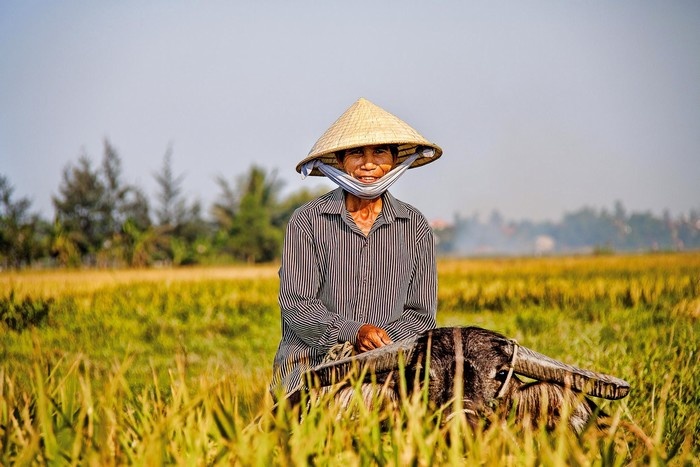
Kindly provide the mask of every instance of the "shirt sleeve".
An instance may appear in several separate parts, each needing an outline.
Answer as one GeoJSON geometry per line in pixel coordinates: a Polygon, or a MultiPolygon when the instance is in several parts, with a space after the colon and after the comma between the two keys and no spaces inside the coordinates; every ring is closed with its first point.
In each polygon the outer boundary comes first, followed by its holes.
{"type": "Polygon", "coordinates": [[[310,223],[300,213],[295,213],[290,220],[286,231],[280,271],[280,286],[279,301],[282,319],[302,341],[311,347],[324,352],[340,341],[348,341],[354,344],[361,323],[346,319],[340,315],[329,310],[318,297],[321,284],[322,275],[310,223]]]}
{"type": "Polygon", "coordinates": [[[416,250],[415,264],[408,290],[407,296],[402,315],[397,319],[386,324],[384,328],[393,341],[405,339],[423,331],[436,328],[437,288],[437,273],[434,238],[430,227],[418,242],[416,250]]]}

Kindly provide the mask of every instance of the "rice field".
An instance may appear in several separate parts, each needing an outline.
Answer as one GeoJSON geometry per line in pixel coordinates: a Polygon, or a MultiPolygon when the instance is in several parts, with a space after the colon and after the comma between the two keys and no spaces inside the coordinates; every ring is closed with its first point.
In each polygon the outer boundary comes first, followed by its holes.
{"type": "Polygon", "coordinates": [[[277,266],[131,270],[0,272],[0,465],[447,465],[700,465],[700,253],[619,256],[443,260],[439,264],[439,326],[476,325],[502,332],[526,346],[563,361],[622,377],[631,383],[630,395],[621,401],[595,401],[611,416],[612,426],[606,433],[590,430],[577,437],[562,429],[552,432],[525,430],[510,422],[472,430],[458,416],[441,425],[420,399],[403,401],[399,414],[361,410],[354,418],[342,417],[332,409],[313,408],[301,424],[293,414],[273,411],[267,388],[280,331],[277,303],[277,266]]]}

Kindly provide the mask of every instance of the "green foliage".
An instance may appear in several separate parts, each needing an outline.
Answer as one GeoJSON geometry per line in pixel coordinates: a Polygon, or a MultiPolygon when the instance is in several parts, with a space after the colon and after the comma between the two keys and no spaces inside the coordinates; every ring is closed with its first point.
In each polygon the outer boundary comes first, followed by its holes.
{"type": "Polygon", "coordinates": [[[108,236],[109,230],[109,219],[105,218],[106,202],[104,197],[105,188],[98,171],[92,168],[92,164],[88,156],[84,155],[79,159],[77,167],[66,167],[63,173],[63,177],[58,196],[53,197],[57,220],[75,237],[75,241],[82,255],[97,251],[108,236]]]}
{"type": "Polygon", "coordinates": [[[165,237],[160,234],[160,229],[151,225],[145,229],[140,229],[136,222],[129,219],[123,224],[123,234],[118,237],[118,245],[121,249],[121,255],[129,266],[134,267],[144,267],[151,264],[159,249],[165,247],[165,237]]]}
{"type": "Polygon", "coordinates": [[[174,176],[172,165],[172,147],[169,147],[164,157],[161,172],[153,174],[159,187],[159,191],[157,195],[158,206],[156,210],[156,217],[159,226],[168,226],[172,229],[176,228],[187,221],[187,210],[186,203],[182,195],[182,183],[185,175],[174,176]]]}
{"type": "Polygon", "coordinates": [[[122,264],[123,256],[120,243],[124,226],[127,222],[139,229],[146,230],[150,225],[148,201],[141,190],[137,187],[124,183],[121,178],[121,161],[115,148],[105,139],[104,146],[104,154],[101,167],[93,170],[91,161],[86,154],[81,156],[77,166],[69,166],[65,168],[59,194],[53,197],[53,203],[56,210],[56,220],[52,250],[59,260],[59,264],[72,266],[84,262],[105,266],[113,266],[122,264]]]}
{"type": "MultiPolygon", "coordinates": [[[[133,464],[224,465],[446,465],[694,465],[700,453],[700,367],[696,364],[700,343],[700,254],[616,257],[459,261],[439,262],[440,306],[439,325],[478,325],[504,332],[524,345],[567,362],[622,377],[632,384],[630,395],[621,401],[597,401],[612,418],[609,432],[588,431],[578,438],[563,430],[551,433],[523,430],[510,421],[472,430],[457,416],[446,424],[418,398],[403,400],[397,414],[359,408],[354,418],[344,417],[322,399],[300,422],[292,411],[272,411],[267,386],[280,331],[276,276],[244,268],[228,279],[205,279],[206,269],[191,269],[185,278],[175,279],[162,271],[161,280],[120,278],[92,288],[86,273],[66,273],[61,284],[75,276],[77,287],[40,286],[44,276],[12,275],[11,282],[35,304],[47,303],[51,319],[17,332],[0,332],[0,465],[63,463],[101,465],[133,464]]],[[[13,297],[14,307],[24,302],[13,297]]]]}
{"type": "Polygon", "coordinates": [[[103,160],[97,169],[86,154],[80,157],[77,164],[65,167],[58,194],[52,198],[56,213],[54,224],[48,224],[28,213],[30,202],[25,198],[12,200],[12,188],[6,178],[0,175],[0,268],[21,268],[43,258],[45,264],[74,268],[82,266],[111,267],[165,265],[221,264],[237,262],[256,263],[273,261],[279,258],[286,225],[293,210],[321,193],[302,190],[280,199],[282,183],[274,174],[254,165],[231,186],[222,178],[217,179],[222,192],[212,211],[214,223],[206,222],[202,216],[202,205],[196,201],[189,204],[182,192],[183,175],[175,175],[172,166],[172,148],[168,148],[160,171],[153,174],[159,187],[155,215],[157,223],[151,222],[149,201],[141,189],[122,180],[121,158],[109,141],[105,140],[103,160]]]}
{"type": "Polygon", "coordinates": [[[7,178],[0,174],[0,267],[16,267],[29,264],[46,252],[40,240],[40,231],[41,223],[38,217],[29,213],[31,202],[26,198],[14,199],[14,189],[7,178]]]}
{"type": "Polygon", "coordinates": [[[285,225],[277,225],[273,223],[275,212],[278,208],[278,195],[281,185],[274,173],[270,174],[260,167],[253,166],[246,175],[238,180],[235,190],[222,177],[218,181],[223,191],[221,199],[215,204],[214,213],[222,234],[219,239],[230,254],[239,260],[251,263],[270,261],[278,257],[281,249],[285,225]]]}
{"type": "Polygon", "coordinates": [[[125,204],[130,188],[123,183],[121,179],[121,160],[118,155],[115,148],[105,139],[104,146],[104,153],[101,172],[104,189],[103,215],[107,223],[108,232],[112,234],[118,233],[125,219],[122,218],[125,204]]]}
{"type": "Polygon", "coordinates": [[[157,196],[158,204],[156,210],[157,227],[148,229],[129,229],[130,240],[145,240],[139,251],[138,261],[142,264],[150,264],[157,261],[162,263],[178,265],[186,265],[194,262],[193,242],[200,236],[207,234],[207,227],[201,216],[201,205],[196,201],[189,205],[182,193],[182,183],[184,179],[184,175],[175,176],[172,167],[172,148],[169,147],[164,157],[160,173],[153,173],[159,188],[157,196]]]}
{"type": "Polygon", "coordinates": [[[312,190],[304,188],[291,193],[278,204],[274,213],[272,223],[278,226],[286,226],[295,210],[304,204],[315,199],[331,190],[324,186],[312,190]]]}
{"type": "Polygon", "coordinates": [[[60,266],[75,268],[80,266],[82,261],[81,253],[78,246],[79,237],[79,233],[67,230],[60,221],[56,221],[53,227],[51,246],[51,253],[57,260],[60,266]]]}
{"type": "Polygon", "coordinates": [[[14,331],[22,331],[30,327],[40,326],[48,322],[49,312],[53,303],[53,299],[47,299],[26,297],[23,299],[18,299],[15,295],[14,291],[11,291],[7,297],[0,297],[0,324],[14,331]]]}
{"type": "Polygon", "coordinates": [[[266,262],[279,258],[286,226],[294,210],[303,204],[321,195],[323,191],[298,190],[280,201],[279,194],[283,185],[277,178],[275,172],[269,173],[257,166],[252,166],[246,175],[238,179],[235,190],[223,179],[218,179],[223,193],[213,209],[219,231],[218,240],[225,250],[238,260],[249,263],[266,262]]]}

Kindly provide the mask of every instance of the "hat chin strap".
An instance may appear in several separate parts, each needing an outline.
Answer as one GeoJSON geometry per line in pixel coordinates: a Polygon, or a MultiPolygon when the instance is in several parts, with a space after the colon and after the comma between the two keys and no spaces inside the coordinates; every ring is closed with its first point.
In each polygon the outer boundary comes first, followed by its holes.
{"type": "Polygon", "coordinates": [[[378,180],[372,183],[363,183],[335,167],[324,163],[318,159],[312,160],[304,164],[301,168],[301,173],[304,178],[309,175],[314,168],[318,168],[318,170],[344,190],[362,199],[374,199],[382,195],[410,166],[418,157],[432,157],[434,153],[430,151],[424,152],[417,152],[407,158],[378,180]]]}

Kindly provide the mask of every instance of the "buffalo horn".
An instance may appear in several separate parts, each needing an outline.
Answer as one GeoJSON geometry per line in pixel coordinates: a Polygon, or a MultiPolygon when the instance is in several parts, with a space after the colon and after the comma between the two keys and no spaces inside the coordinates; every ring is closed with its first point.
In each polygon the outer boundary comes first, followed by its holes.
{"type": "Polygon", "coordinates": [[[619,378],[613,376],[578,368],[561,362],[524,347],[517,347],[517,356],[514,363],[514,372],[540,381],[544,381],[566,386],[591,396],[614,400],[622,398],[628,394],[630,387],[629,383],[619,378]]]}
{"type": "Polygon", "coordinates": [[[399,355],[403,355],[403,361],[406,362],[410,360],[415,348],[415,344],[419,337],[419,335],[411,338],[397,342],[392,343],[382,347],[353,356],[344,358],[336,361],[324,363],[317,366],[310,370],[309,373],[317,378],[321,386],[329,386],[341,381],[350,373],[355,369],[362,368],[366,368],[369,374],[373,374],[377,375],[398,369],[399,365],[399,355]]]}

